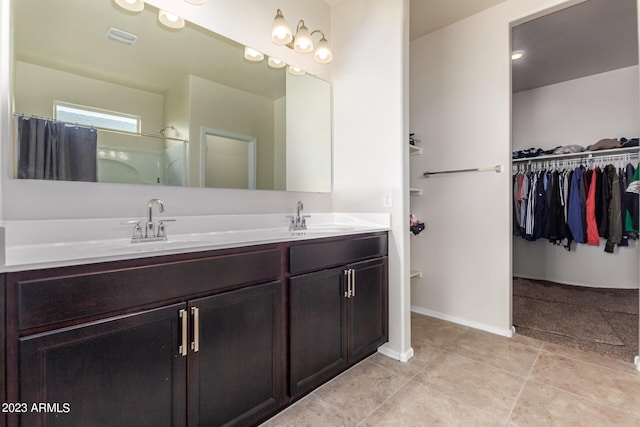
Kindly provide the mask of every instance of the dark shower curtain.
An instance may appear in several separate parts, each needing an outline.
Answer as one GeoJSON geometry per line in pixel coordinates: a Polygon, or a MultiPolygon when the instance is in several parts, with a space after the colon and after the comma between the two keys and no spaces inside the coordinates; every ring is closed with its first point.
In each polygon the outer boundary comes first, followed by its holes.
{"type": "Polygon", "coordinates": [[[78,181],[97,182],[97,131],[91,128],[67,124],[51,120],[22,116],[17,117],[18,125],[18,178],[29,179],[78,181]]]}

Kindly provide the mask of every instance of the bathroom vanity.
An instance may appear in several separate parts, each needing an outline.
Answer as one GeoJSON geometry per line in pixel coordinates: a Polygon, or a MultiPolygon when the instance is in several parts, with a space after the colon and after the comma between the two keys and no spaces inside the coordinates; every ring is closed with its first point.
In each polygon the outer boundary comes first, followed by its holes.
{"type": "Polygon", "coordinates": [[[357,226],[318,233],[288,232],[286,238],[272,238],[270,242],[202,246],[197,250],[172,249],[153,256],[119,256],[120,259],[29,269],[7,268],[2,275],[3,347],[0,359],[6,367],[2,401],[16,403],[5,411],[8,426],[104,425],[137,426],[255,425],[375,351],[387,338],[387,233],[382,226],[358,233],[357,226]]]}

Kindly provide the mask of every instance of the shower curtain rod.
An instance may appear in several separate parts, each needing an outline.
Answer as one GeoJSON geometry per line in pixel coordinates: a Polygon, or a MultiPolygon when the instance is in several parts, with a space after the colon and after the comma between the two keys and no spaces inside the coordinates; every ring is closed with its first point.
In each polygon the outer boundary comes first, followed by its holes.
{"type": "Polygon", "coordinates": [[[117,130],[96,126],[90,125],[92,126],[83,125],[78,123],[68,122],[40,116],[17,113],[13,113],[15,117],[23,117],[39,119],[56,122],[83,127],[95,129],[101,131],[132,136],[150,137],[159,139],[177,141],[187,143],[190,141],[177,138],[170,137],[139,132],[132,132],[117,130]]]}
{"type": "Polygon", "coordinates": [[[502,171],[502,165],[497,165],[493,167],[477,168],[463,169],[451,170],[431,172],[424,172],[422,177],[428,177],[433,175],[446,174],[454,173],[475,172],[481,172],[492,171],[498,173],[502,171]]]}

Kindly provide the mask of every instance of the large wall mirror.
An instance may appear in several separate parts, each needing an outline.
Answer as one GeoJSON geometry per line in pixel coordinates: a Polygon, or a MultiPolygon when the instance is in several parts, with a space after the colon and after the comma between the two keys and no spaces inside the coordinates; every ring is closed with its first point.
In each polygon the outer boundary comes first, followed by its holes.
{"type": "Polygon", "coordinates": [[[16,126],[16,178],[55,179],[144,184],[291,191],[331,192],[331,89],[329,83],[308,74],[294,75],[286,68],[272,68],[266,58],[258,63],[244,58],[244,46],[188,22],[182,29],[169,29],[158,21],[158,9],[147,4],[140,13],[125,11],[112,0],[13,0],[14,50],[14,107],[16,126]],[[45,171],[41,173],[40,146],[33,145],[43,134],[50,135],[58,143],[64,140],[72,154],[56,154],[71,171],[49,164],[54,161],[45,153],[45,171]],[[61,128],[49,127],[53,118],[61,128]],[[72,150],[81,146],[80,155],[72,150]],[[86,118],[93,126],[84,126],[86,118]]]}

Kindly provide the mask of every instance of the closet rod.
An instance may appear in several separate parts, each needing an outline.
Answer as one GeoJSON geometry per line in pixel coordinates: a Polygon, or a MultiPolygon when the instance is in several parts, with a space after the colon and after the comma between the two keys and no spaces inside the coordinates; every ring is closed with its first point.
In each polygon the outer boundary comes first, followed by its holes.
{"type": "Polygon", "coordinates": [[[432,175],[447,174],[453,173],[472,172],[480,172],[493,171],[497,173],[502,171],[502,165],[497,165],[493,167],[478,168],[464,169],[452,170],[432,172],[424,172],[422,177],[428,177],[432,175]]]}
{"type": "Polygon", "coordinates": [[[151,137],[159,139],[177,141],[187,143],[190,141],[177,138],[139,132],[132,132],[117,130],[96,126],[90,125],[92,126],[83,125],[76,123],[69,122],[33,115],[14,113],[14,117],[23,117],[39,119],[55,122],[95,129],[101,131],[118,134],[133,136],[151,137]]]}
{"type": "Polygon", "coordinates": [[[560,154],[526,158],[512,159],[512,163],[517,163],[531,161],[544,161],[560,159],[574,158],[578,158],[582,157],[586,159],[590,159],[596,157],[600,157],[631,153],[632,154],[639,154],[640,147],[635,147],[620,148],[592,151],[584,151],[576,153],[560,154]]]}

